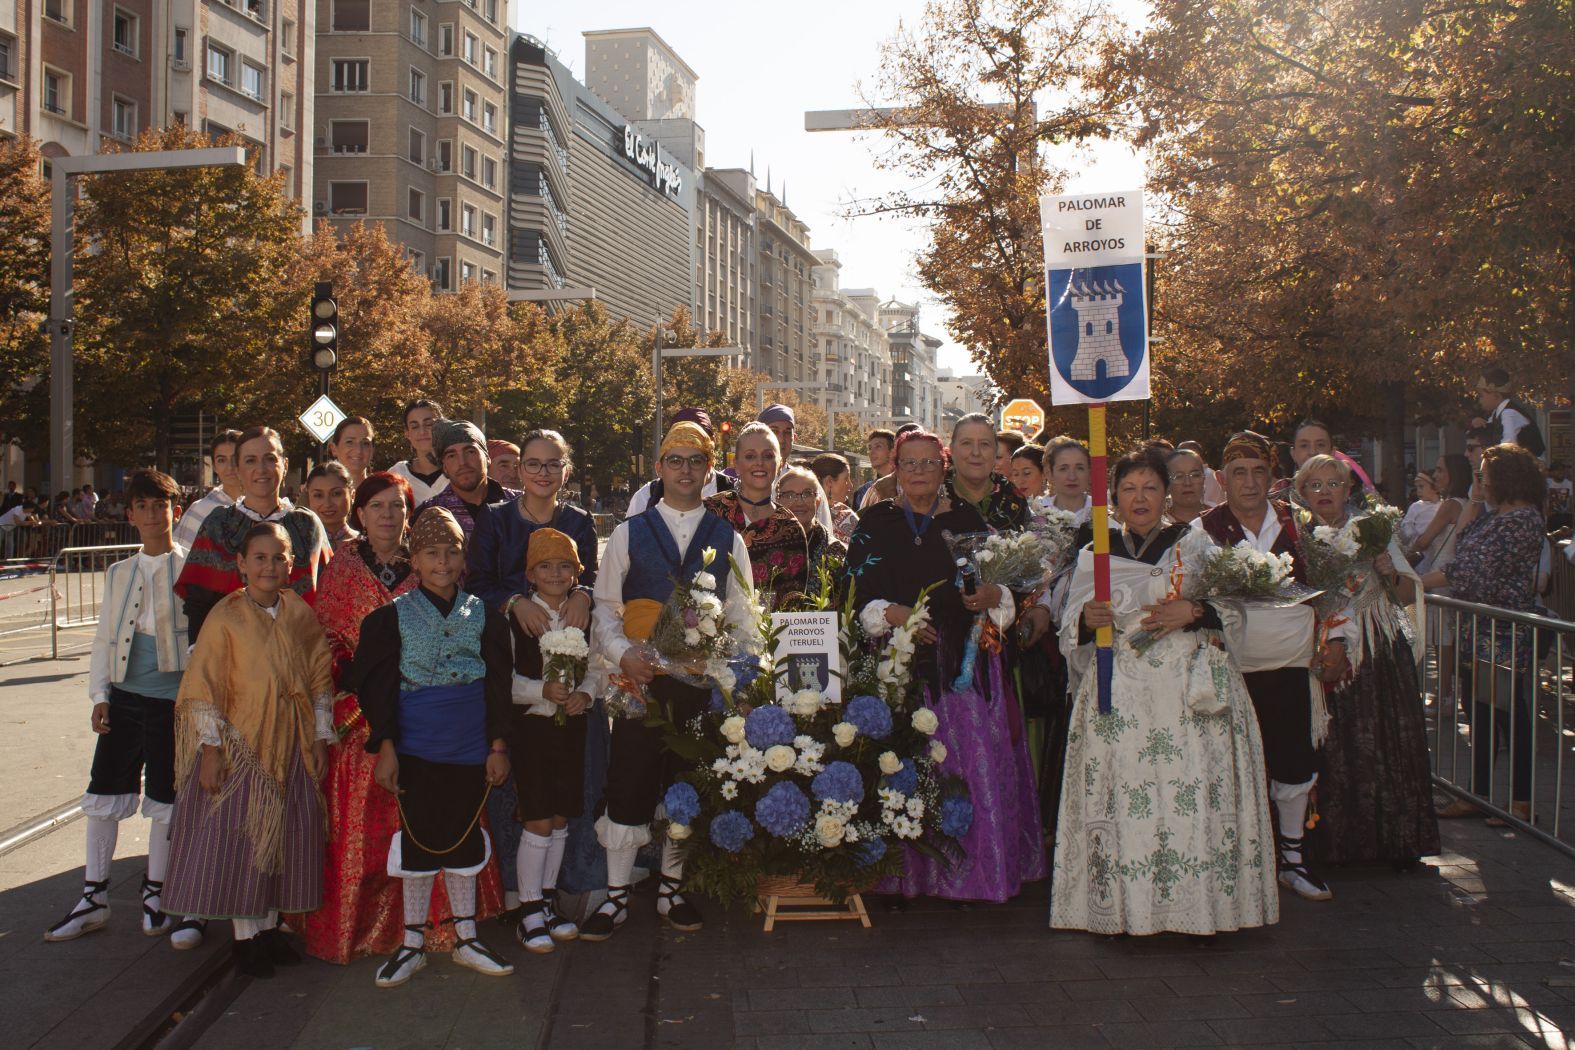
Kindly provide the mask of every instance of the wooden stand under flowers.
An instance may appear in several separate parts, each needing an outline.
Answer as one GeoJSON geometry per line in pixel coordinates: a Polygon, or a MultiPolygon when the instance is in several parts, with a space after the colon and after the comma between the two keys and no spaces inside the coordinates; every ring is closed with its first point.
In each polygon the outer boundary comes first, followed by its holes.
{"type": "Polygon", "coordinates": [[[871,928],[871,921],[860,894],[854,892],[842,904],[821,896],[812,884],[807,884],[792,876],[761,876],[757,882],[757,910],[764,913],[764,932],[771,932],[778,921],[858,921],[863,928],[871,928]]]}

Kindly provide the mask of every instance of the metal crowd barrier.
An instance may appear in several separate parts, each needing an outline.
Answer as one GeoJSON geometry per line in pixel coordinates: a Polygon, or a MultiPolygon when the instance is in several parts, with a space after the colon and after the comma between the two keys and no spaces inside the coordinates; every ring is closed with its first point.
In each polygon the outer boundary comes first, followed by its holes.
{"type": "Polygon", "coordinates": [[[140,549],[140,544],[125,544],[66,548],[57,552],[49,568],[51,658],[59,659],[59,632],[63,629],[94,625],[98,620],[101,578],[110,565],[125,558],[140,549]]]}
{"type": "Polygon", "coordinates": [[[5,560],[41,563],[52,560],[66,549],[138,542],[138,535],[134,526],[127,522],[96,521],[71,524],[55,524],[10,526],[0,529],[0,554],[5,560]]]}
{"type": "Polygon", "coordinates": [[[1575,621],[1575,567],[1566,556],[1570,540],[1554,544],[1550,570],[1549,589],[1543,600],[1559,619],[1575,621]]]}
{"type": "Polygon", "coordinates": [[[1566,780],[1565,771],[1575,732],[1575,692],[1567,678],[1575,652],[1575,622],[1510,611],[1442,596],[1427,596],[1425,687],[1431,698],[1433,780],[1438,787],[1575,858],[1575,823],[1563,820],[1562,809],[1575,803],[1575,778],[1566,780]]]}

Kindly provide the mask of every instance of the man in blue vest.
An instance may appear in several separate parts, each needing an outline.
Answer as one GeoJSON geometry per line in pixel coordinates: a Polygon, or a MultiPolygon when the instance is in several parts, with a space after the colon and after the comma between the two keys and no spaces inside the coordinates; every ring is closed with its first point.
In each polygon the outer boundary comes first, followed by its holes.
{"type": "MultiPolygon", "coordinates": [[[[714,549],[716,556],[711,568],[728,630],[751,636],[757,635],[748,588],[738,581],[753,579],[747,547],[727,522],[702,507],[702,487],[714,463],[714,444],[704,430],[693,422],[675,423],[661,445],[657,467],[663,495],[652,507],[620,524],[607,542],[596,581],[592,644],[596,657],[646,689],[654,703],[662,704],[671,723],[680,726],[708,708],[709,690],[687,685],[660,673],[643,645],[677,579],[690,580],[701,570],[704,550],[714,549]],[[729,554],[740,572],[735,576],[726,563],[729,554]]],[[[627,920],[635,853],[651,839],[650,824],[662,795],[684,765],[664,748],[661,731],[647,727],[641,719],[617,718],[613,726],[604,812],[596,822],[598,839],[608,855],[608,900],[582,925],[580,938],[589,941],[605,941],[627,920]]],[[[683,862],[674,842],[664,843],[656,912],[679,931],[699,930],[703,924],[699,911],[681,895],[683,862]]]]}

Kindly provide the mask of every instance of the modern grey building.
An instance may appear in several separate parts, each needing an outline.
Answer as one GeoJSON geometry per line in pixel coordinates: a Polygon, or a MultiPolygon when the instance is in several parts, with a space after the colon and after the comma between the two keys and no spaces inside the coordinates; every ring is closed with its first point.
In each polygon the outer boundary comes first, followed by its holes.
{"type": "Polygon", "coordinates": [[[893,418],[902,421],[911,420],[932,431],[941,423],[941,401],[937,381],[937,353],[944,340],[922,333],[919,327],[919,307],[892,299],[880,305],[881,323],[887,334],[892,369],[891,400],[893,418]]]}
{"type": "Polygon", "coordinates": [[[510,288],[541,289],[565,285],[592,286],[611,314],[646,325],[693,301],[693,230],[697,180],[691,168],[580,82],[538,39],[516,33],[511,43],[509,242],[508,280],[510,288]]]}

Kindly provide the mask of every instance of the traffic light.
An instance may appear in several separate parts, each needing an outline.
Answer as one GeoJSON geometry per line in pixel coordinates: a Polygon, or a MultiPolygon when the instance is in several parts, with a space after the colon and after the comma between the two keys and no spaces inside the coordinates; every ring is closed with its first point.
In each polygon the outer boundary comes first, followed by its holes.
{"type": "Polygon", "coordinates": [[[728,457],[730,438],[733,428],[731,421],[724,420],[720,425],[721,449],[722,453],[721,460],[723,468],[731,465],[728,457]]]}
{"type": "Polygon", "coordinates": [[[320,282],[316,284],[311,306],[309,364],[325,376],[337,369],[337,342],[339,331],[339,320],[330,282],[320,282]]]}

